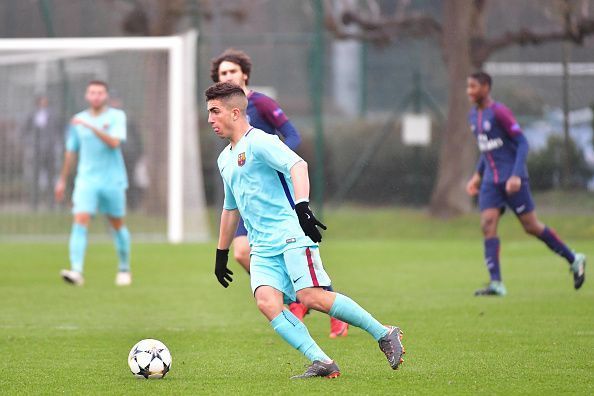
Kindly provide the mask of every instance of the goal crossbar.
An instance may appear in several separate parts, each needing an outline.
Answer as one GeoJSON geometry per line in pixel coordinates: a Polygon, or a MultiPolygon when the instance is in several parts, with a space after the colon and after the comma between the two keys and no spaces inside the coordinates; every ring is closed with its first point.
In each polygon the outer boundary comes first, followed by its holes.
{"type": "MultiPolygon", "coordinates": [[[[191,134],[196,129],[196,122],[188,119],[185,110],[195,106],[195,80],[193,66],[188,60],[195,60],[197,32],[192,30],[182,35],[176,36],[144,37],[106,37],[84,38],[44,38],[0,39],[0,51],[8,52],[12,55],[19,55],[24,60],[31,60],[28,56],[35,56],[31,52],[36,51],[39,59],[43,60],[43,52],[77,50],[87,54],[95,52],[124,50],[133,51],[159,50],[168,52],[168,81],[169,85],[168,110],[168,165],[167,238],[172,243],[179,243],[187,240],[184,230],[184,196],[183,191],[184,169],[184,130],[191,134]],[[186,127],[195,127],[190,131],[186,127]]],[[[205,240],[209,238],[208,227],[204,224],[200,233],[192,235],[193,240],[205,240]]],[[[204,203],[204,196],[196,198],[204,203]]],[[[202,220],[206,223],[206,214],[202,220]]],[[[13,58],[15,63],[20,58],[13,58]]]]}

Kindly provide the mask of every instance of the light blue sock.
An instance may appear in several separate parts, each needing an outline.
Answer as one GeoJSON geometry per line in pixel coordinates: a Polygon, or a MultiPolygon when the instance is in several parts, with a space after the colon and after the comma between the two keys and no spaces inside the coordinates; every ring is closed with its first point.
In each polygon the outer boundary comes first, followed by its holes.
{"type": "Polygon", "coordinates": [[[130,234],[127,228],[124,226],[117,230],[113,230],[114,242],[119,260],[119,264],[118,269],[121,272],[130,272],[130,234]]]}
{"type": "Polygon", "coordinates": [[[374,318],[371,314],[366,311],[350,298],[336,292],[336,298],[329,312],[329,315],[335,318],[360,328],[366,331],[373,336],[376,341],[388,334],[388,329],[374,318]]]}
{"type": "Polygon", "coordinates": [[[318,360],[324,362],[330,362],[332,361],[321,349],[315,342],[310,335],[305,325],[295,316],[289,311],[285,309],[276,317],[270,322],[273,328],[285,341],[305,355],[310,361],[318,360]]]}
{"type": "Polygon", "coordinates": [[[70,256],[71,270],[81,273],[83,272],[84,262],[85,253],[87,245],[87,227],[80,224],[74,223],[72,227],[71,232],[69,244],[69,252],[70,256]]]}

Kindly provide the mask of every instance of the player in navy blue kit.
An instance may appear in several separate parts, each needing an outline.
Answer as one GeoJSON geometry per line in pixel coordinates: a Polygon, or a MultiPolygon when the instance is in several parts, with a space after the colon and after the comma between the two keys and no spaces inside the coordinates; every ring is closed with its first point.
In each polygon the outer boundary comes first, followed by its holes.
{"type": "Polygon", "coordinates": [[[500,242],[497,233],[498,220],[507,206],[514,212],[526,232],[540,239],[553,251],[565,259],[569,264],[574,280],[574,288],[579,290],[585,279],[586,256],[580,253],[574,253],[553,231],[538,220],[530,190],[526,160],[529,148],[528,143],[511,111],[501,103],[493,101],[490,95],[492,80],[488,73],[478,72],[472,74],[467,81],[467,94],[474,106],[469,115],[469,122],[473,133],[477,139],[479,149],[481,154],[474,174],[467,184],[467,193],[472,196],[479,195],[479,206],[481,213],[481,226],[484,236],[485,262],[490,275],[490,282],[487,287],[476,291],[474,295],[492,295],[505,296],[506,289],[502,281],[499,262],[500,242]]]}
{"type": "MultiPolygon", "coordinates": [[[[291,150],[296,151],[301,142],[300,134],[277,103],[271,98],[259,92],[253,91],[248,88],[249,81],[252,65],[251,59],[245,52],[229,48],[211,62],[211,77],[214,82],[231,82],[240,86],[244,91],[248,99],[247,114],[249,124],[269,134],[281,136],[284,142],[291,150]]],[[[248,232],[241,217],[233,243],[234,258],[250,273],[250,255],[251,251],[248,239],[248,232]]],[[[331,317],[331,328],[330,337],[346,336],[348,331],[348,324],[331,317]]],[[[301,320],[308,312],[307,307],[299,302],[293,302],[289,305],[290,311],[301,320]]],[[[328,286],[328,290],[332,291],[332,287],[328,286]]]]}

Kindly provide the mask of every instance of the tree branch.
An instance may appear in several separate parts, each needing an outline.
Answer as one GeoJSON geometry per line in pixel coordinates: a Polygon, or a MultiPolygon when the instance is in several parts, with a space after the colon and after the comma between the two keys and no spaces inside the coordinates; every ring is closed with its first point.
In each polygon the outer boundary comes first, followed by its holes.
{"type": "Polygon", "coordinates": [[[442,32],[442,28],[440,23],[430,15],[419,13],[410,14],[403,17],[385,17],[374,20],[368,19],[363,15],[348,10],[342,14],[342,20],[345,25],[355,24],[365,31],[382,31],[386,32],[391,31],[395,35],[403,35],[415,37],[439,36],[442,32]]]}
{"type": "Polygon", "coordinates": [[[442,26],[437,20],[428,14],[420,13],[410,13],[404,15],[403,9],[406,5],[406,1],[396,14],[392,16],[384,17],[347,8],[336,17],[337,12],[332,12],[332,8],[331,1],[328,0],[324,3],[329,10],[326,14],[326,27],[330,31],[339,39],[355,39],[368,41],[383,45],[390,43],[393,39],[399,36],[418,37],[440,36],[442,32],[442,26]],[[356,32],[351,29],[346,29],[350,24],[359,27],[356,32]]]}
{"type": "Polygon", "coordinates": [[[474,38],[471,44],[472,48],[472,61],[475,66],[480,66],[495,52],[513,45],[518,45],[522,46],[531,45],[536,45],[549,42],[562,41],[571,41],[577,44],[582,44],[585,37],[594,34],[594,18],[587,18],[576,21],[566,28],[544,32],[539,32],[528,29],[524,29],[514,32],[507,32],[496,38],[486,40],[474,38]]]}

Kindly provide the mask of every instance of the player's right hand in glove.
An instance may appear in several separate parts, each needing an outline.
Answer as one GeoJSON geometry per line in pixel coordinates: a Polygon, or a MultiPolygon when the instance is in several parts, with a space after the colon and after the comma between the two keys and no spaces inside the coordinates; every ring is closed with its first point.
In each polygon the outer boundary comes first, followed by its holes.
{"type": "Polygon", "coordinates": [[[296,204],[295,206],[295,210],[299,220],[300,225],[306,235],[314,242],[318,243],[322,241],[322,236],[320,232],[316,227],[318,226],[324,230],[328,228],[315,218],[309,206],[309,202],[304,201],[296,204]]]}
{"type": "Polygon", "coordinates": [[[227,288],[232,280],[231,275],[233,275],[233,272],[227,268],[229,250],[227,249],[223,250],[217,249],[216,255],[215,274],[218,281],[223,287],[227,288]]]}

